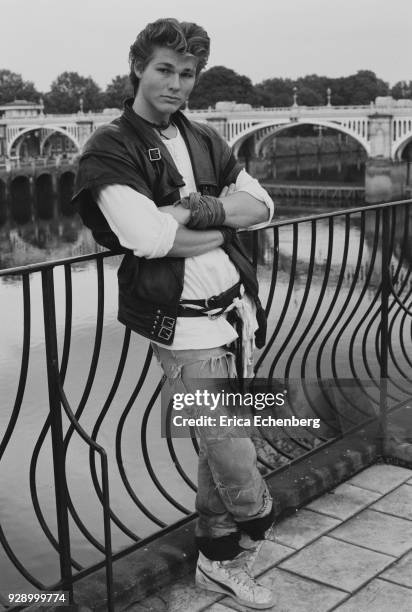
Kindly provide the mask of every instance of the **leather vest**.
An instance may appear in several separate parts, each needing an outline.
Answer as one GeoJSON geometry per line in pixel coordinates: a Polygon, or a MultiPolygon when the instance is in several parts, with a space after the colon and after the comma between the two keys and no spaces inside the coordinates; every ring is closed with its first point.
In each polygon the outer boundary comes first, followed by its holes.
{"type": "MultiPolygon", "coordinates": [[[[122,116],[110,123],[97,129],[88,140],[79,161],[75,193],[72,200],[86,226],[90,228],[96,241],[116,253],[125,253],[118,271],[119,299],[118,320],[139,334],[166,345],[173,344],[178,307],[183,287],[185,259],[174,257],[148,259],[136,257],[132,251],[123,248],[109,226],[94,198],[95,189],[104,185],[115,184],[127,185],[154,201],[157,206],[169,205],[180,199],[179,189],[184,182],[160,136],[133,111],[131,99],[126,101],[122,116]]],[[[224,186],[234,182],[241,169],[228,145],[213,128],[208,125],[191,122],[180,112],[173,114],[173,120],[184,138],[192,163],[196,185],[199,192],[217,196],[224,186]]],[[[237,268],[248,293],[256,300],[259,328],[256,335],[256,346],[264,346],[266,330],[266,319],[258,297],[258,285],[254,269],[236,236],[226,251],[237,268]]]]}

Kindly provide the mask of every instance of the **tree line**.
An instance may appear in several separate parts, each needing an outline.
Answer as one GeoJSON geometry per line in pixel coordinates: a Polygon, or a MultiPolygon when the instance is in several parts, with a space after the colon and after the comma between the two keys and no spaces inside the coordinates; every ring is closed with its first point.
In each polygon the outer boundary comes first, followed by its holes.
{"type": "MultiPolygon", "coordinates": [[[[400,81],[390,88],[388,83],[379,78],[372,70],[360,70],[351,76],[334,78],[313,74],[295,79],[277,77],[265,80],[254,85],[250,78],[224,66],[215,66],[203,72],[191,95],[189,108],[196,109],[212,107],[219,101],[234,101],[263,107],[291,106],[295,95],[298,105],[314,106],[327,104],[327,90],[330,89],[330,101],[332,105],[353,105],[368,104],[378,96],[392,95],[395,99],[405,98],[412,99],[412,81],[400,81]]],[[[75,72],[64,71],[52,83],[48,92],[41,92],[36,89],[33,82],[24,80],[21,75],[3,68],[0,72],[0,105],[17,99],[37,102],[42,98],[46,113],[77,113],[82,106],[84,112],[101,110],[105,108],[121,108],[125,98],[133,95],[128,75],[119,75],[112,79],[104,91],[98,85],[90,76],[84,77],[75,72]]]]}

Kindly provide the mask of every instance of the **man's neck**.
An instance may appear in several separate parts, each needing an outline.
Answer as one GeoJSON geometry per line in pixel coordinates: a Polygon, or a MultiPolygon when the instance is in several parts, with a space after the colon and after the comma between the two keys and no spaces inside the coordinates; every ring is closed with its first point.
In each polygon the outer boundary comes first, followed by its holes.
{"type": "Polygon", "coordinates": [[[155,116],[142,104],[140,102],[136,97],[133,103],[132,107],[134,112],[146,121],[152,124],[157,127],[164,127],[170,125],[170,114],[163,115],[159,114],[155,116]]]}

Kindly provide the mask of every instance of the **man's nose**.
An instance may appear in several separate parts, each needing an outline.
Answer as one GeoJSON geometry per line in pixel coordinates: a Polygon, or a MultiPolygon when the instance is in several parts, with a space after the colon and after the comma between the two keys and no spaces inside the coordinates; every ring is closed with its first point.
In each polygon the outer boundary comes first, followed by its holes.
{"type": "Polygon", "coordinates": [[[175,90],[180,88],[180,75],[176,72],[177,73],[173,73],[170,78],[169,85],[170,88],[175,90]]]}

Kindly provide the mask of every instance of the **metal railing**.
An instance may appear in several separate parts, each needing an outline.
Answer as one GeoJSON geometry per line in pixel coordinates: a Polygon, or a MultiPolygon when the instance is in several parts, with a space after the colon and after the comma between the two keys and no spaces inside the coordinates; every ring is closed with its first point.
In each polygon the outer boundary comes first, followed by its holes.
{"type": "MultiPolygon", "coordinates": [[[[48,409],[36,412],[38,432],[31,421],[33,450],[29,451],[27,475],[30,489],[31,514],[51,557],[60,559],[59,578],[51,584],[42,579],[42,572],[22,559],[21,547],[14,543],[16,529],[9,511],[0,528],[0,544],[16,576],[39,591],[62,590],[73,596],[73,583],[98,568],[106,567],[108,610],[113,610],[112,562],[192,518],[195,486],[192,455],[198,450],[196,441],[163,440],[164,448],[154,438],[160,437],[156,409],[162,384],[159,368],[152,361],[152,350],[127,329],[115,325],[110,307],[105,313],[105,302],[115,288],[113,270],[119,262],[110,253],[97,254],[0,271],[0,280],[19,288],[22,323],[20,370],[15,372],[16,392],[13,404],[2,409],[11,412],[0,442],[0,461],[19,441],[19,425],[25,418],[25,406],[32,402],[26,391],[34,346],[40,343],[45,353],[48,409]],[[76,281],[86,268],[94,277],[96,299],[88,319],[87,346],[92,346],[89,356],[76,345],[76,337],[85,334],[84,327],[76,333],[75,310],[84,300],[84,287],[76,281]],[[43,459],[54,476],[50,486],[55,498],[55,509],[45,508],[41,464],[43,459]],[[41,298],[40,315],[44,325],[40,340],[32,341],[32,327],[39,305],[32,300],[35,290],[41,298]],[[112,375],[98,373],[106,354],[110,351],[112,375]],[[80,362],[74,385],[67,382],[72,360],[80,362]],[[81,562],[77,557],[86,549],[95,553],[94,561],[81,562]],[[83,498],[94,499],[92,516],[85,516],[83,498]],[[116,347],[113,334],[106,343],[104,337],[111,324],[121,342],[116,347]],[[72,479],[72,467],[75,462],[76,482],[82,481],[80,496],[72,479]],[[88,465],[75,461],[85,447],[88,465]],[[122,509],[127,503],[132,508],[127,516],[122,509]],[[92,396],[97,386],[101,390],[98,399],[92,396]],[[148,498],[149,486],[153,488],[153,499],[148,498]],[[122,387],[127,379],[131,385],[125,391],[122,387]]],[[[412,365],[412,298],[411,201],[404,201],[278,221],[263,230],[242,233],[261,280],[262,296],[269,322],[266,345],[257,356],[255,371],[258,378],[280,380],[292,392],[294,381],[300,381],[303,388],[292,393],[288,410],[320,416],[326,424],[317,431],[308,428],[297,436],[291,428],[283,428],[282,437],[272,436],[268,429],[260,430],[259,460],[262,471],[268,474],[322,449],[328,444],[378,417],[384,437],[388,412],[399,409],[411,401],[412,365]],[[317,381],[315,398],[309,388],[312,380],[317,381]],[[344,386],[342,379],[351,379],[351,390],[344,386]]]]}

